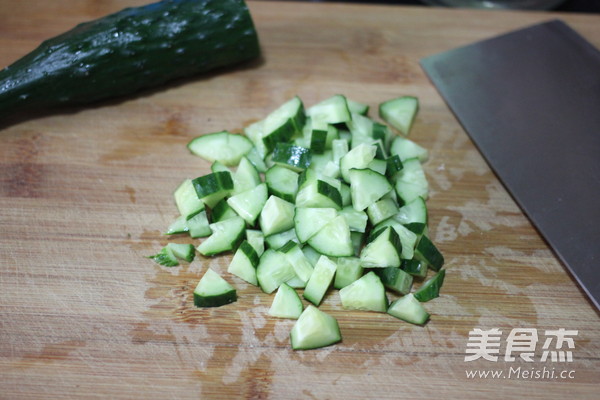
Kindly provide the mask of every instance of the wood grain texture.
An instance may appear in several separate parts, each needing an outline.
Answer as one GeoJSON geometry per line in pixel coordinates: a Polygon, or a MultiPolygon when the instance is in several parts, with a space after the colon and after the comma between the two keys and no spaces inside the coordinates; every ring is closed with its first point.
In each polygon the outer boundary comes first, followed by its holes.
{"type": "MultiPolygon", "coordinates": [[[[559,16],[600,48],[600,25],[596,16],[522,12],[495,12],[336,4],[249,2],[265,55],[260,62],[211,74],[161,90],[68,113],[44,116],[0,127],[0,398],[203,398],[285,399],[512,398],[596,398],[600,381],[600,318],[571,278],[498,181],[417,64],[421,57],[559,16]],[[266,314],[272,297],[224,272],[230,257],[206,258],[169,270],[144,259],[170,240],[161,234],[177,213],[170,194],[182,179],[207,173],[210,164],[189,154],[185,145],[195,135],[225,129],[237,131],[297,93],[308,106],[337,92],[374,106],[401,93],[419,96],[422,106],[411,137],[431,151],[425,167],[432,188],[429,203],[431,235],[446,257],[448,271],[442,297],[426,305],[433,318],[425,327],[411,326],[381,314],[343,311],[336,292],[329,293],[322,308],[340,320],[343,343],[317,351],[292,352],[287,335],[294,321],[270,319],[266,314]],[[463,361],[470,329],[500,327],[505,337],[512,328],[578,329],[572,363],[540,362],[542,342],[538,343],[535,362],[463,361]],[[221,308],[204,310],[192,307],[192,289],[208,266],[223,273],[238,289],[239,302],[221,308]],[[575,379],[467,379],[464,370],[481,368],[507,371],[515,367],[575,370],[575,379]]],[[[82,0],[41,2],[0,0],[0,65],[8,65],[44,40],[82,22],[143,1],[82,0]]]]}

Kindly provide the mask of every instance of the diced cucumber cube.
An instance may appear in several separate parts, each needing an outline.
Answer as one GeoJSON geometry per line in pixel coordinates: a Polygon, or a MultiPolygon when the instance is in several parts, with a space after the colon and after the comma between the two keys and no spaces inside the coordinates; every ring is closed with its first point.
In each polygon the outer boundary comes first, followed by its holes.
{"type": "Polygon", "coordinates": [[[193,244],[168,243],[167,246],[171,250],[173,255],[178,259],[184,260],[188,262],[192,262],[195,256],[195,249],[193,244]]]}
{"type": "Polygon", "coordinates": [[[363,274],[364,269],[362,266],[358,257],[339,257],[336,261],[337,267],[334,282],[334,288],[341,289],[347,286],[360,278],[363,274]]]}
{"type": "Polygon", "coordinates": [[[259,257],[261,256],[264,251],[264,239],[265,241],[264,235],[261,230],[250,229],[246,229],[246,239],[252,246],[255,250],[259,257]]]}
{"type": "Polygon", "coordinates": [[[357,102],[347,98],[346,100],[348,105],[349,110],[353,113],[354,113],[358,114],[367,116],[369,109],[369,105],[363,103],[357,102]]]}
{"type": "Polygon", "coordinates": [[[434,270],[437,271],[443,266],[444,262],[444,258],[440,251],[436,247],[427,236],[422,236],[418,242],[415,249],[414,253],[414,257],[419,260],[425,263],[434,270]]]}
{"type": "Polygon", "coordinates": [[[332,124],[343,123],[351,120],[351,116],[345,96],[341,95],[335,95],[325,100],[324,100],[319,103],[312,106],[306,110],[306,114],[314,121],[323,121],[332,124]]]}
{"type": "Polygon", "coordinates": [[[275,147],[277,143],[284,142],[288,142],[294,135],[302,133],[302,129],[306,119],[303,103],[300,98],[296,96],[288,101],[272,112],[265,118],[262,128],[262,139],[267,153],[272,151],[275,147]]]}
{"type": "Polygon", "coordinates": [[[186,221],[186,216],[182,215],[181,215],[177,218],[170,224],[165,233],[167,235],[171,235],[187,233],[188,231],[188,227],[186,221]]]}
{"type": "Polygon", "coordinates": [[[209,225],[212,232],[212,234],[201,243],[196,249],[204,256],[212,256],[224,252],[234,250],[243,238],[245,230],[245,221],[240,217],[234,217],[215,223],[209,225]]]}
{"type": "Polygon", "coordinates": [[[363,211],[370,205],[380,199],[386,194],[393,189],[392,185],[390,184],[385,176],[370,169],[349,169],[349,173],[352,201],[353,208],[359,211],[363,211]]]}
{"type": "Polygon", "coordinates": [[[272,195],[271,195],[266,202],[260,215],[259,220],[261,229],[266,237],[270,235],[288,230],[294,227],[294,213],[295,209],[294,204],[272,195]]]}
{"type": "Polygon", "coordinates": [[[424,148],[413,141],[405,137],[401,136],[396,136],[392,142],[390,150],[391,155],[398,155],[401,161],[412,158],[416,158],[420,160],[418,161],[425,162],[428,158],[428,151],[424,148]]]}
{"type": "Polygon", "coordinates": [[[316,306],[320,304],[325,294],[333,281],[337,266],[333,261],[326,256],[322,255],[319,259],[313,270],[307,283],[303,294],[304,298],[311,302],[316,306]]]}
{"type": "Polygon", "coordinates": [[[428,268],[427,264],[418,260],[413,258],[414,259],[407,259],[402,261],[400,268],[411,275],[420,278],[424,278],[427,274],[428,268]]]}
{"type": "Polygon", "coordinates": [[[390,198],[384,198],[371,204],[367,208],[367,213],[370,221],[374,226],[387,219],[390,218],[398,213],[398,208],[395,202],[390,198]]]}
{"type": "Polygon", "coordinates": [[[369,268],[399,267],[401,262],[400,256],[402,249],[399,237],[395,230],[390,227],[386,227],[374,234],[375,237],[364,247],[360,255],[361,262],[364,267],[369,268]]]}
{"type": "Polygon", "coordinates": [[[399,211],[394,217],[395,220],[404,225],[409,223],[416,222],[427,224],[428,220],[428,216],[427,209],[425,201],[423,197],[416,197],[416,198],[400,207],[399,211]]]}
{"type": "Polygon", "coordinates": [[[324,347],[337,343],[341,340],[341,334],[337,320],[332,316],[318,309],[314,305],[309,305],[299,317],[291,331],[290,336],[291,345],[294,350],[306,350],[324,347]]]}
{"type": "Polygon", "coordinates": [[[350,177],[349,173],[350,169],[365,169],[374,160],[377,149],[376,146],[368,144],[361,144],[353,148],[340,159],[340,169],[342,177],[346,182],[350,183],[350,177]]]}
{"type": "Polygon", "coordinates": [[[386,288],[395,292],[402,295],[409,293],[412,286],[413,280],[413,276],[409,274],[401,269],[397,267],[388,267],[386,268],[376,269],[375,271],[380,278],[382,282],[386,288]]]}
{"type": "Polygon", "coordinates": [[[217,203],[211,210],[211,218],[212,222],[218,222],[238,215],[232,207],[227,203],[227,199],[223,199],[217,203]]]}
{"type": "Polygon", "coordinates": [[[412,126],[415,117],[418,111],[419,106],[418,99],[412,96],[403,96],[383,102],[379,106],[379,114],[381,118],[404,135],[408,135],[412,126]]]}
{"type": "Polygon", "coordinates": [[[385,289],[379,277],[372,271],[371,271],[349,285],[343,288],[339,292],[342,306],[347,309],[351,309],[380,312],[387,312],[388,302],[385,292],[385,289]]]}
{"type": "Polygon", "coordinates": [[[299,174],[290,169],[278,165],[274,165],[265,172],[265,181],[268,187],[270,193],[280,198],[289,202],[294,202],[295,200],[298,189],[298,184],[299,174]]]}
{"type": "Polygon", "coordinates": [[[268,194],[267,184],[262,183],[252,189],[245,191],[230,197],[227,201],[227,204],[250,225],[253,225],[260,214],[267,200],[268,194]]]}
{"type": "Polygon", "coordinates": [[[299,239],[297,238],[295,230],[293,228],[286,231],[271,235],[265,238],[265,241],[268,247],[273,249],[278,250],[285,245],[290,241],[298,243],[299,239]]]}
{"type": "Polygon", "coordinates": [[[275,164],[293,170],[291,171],[299,172],[308,168],[311,163],[312,155],[311,149],[286,143],[277,143],[272,154],[272,160],[275,164]]]}
{"type": "Polygon", "coordinates": [[[197,194],[191,179],[185,179],[178,187],[173,194],[175,202],[181,216],[186,217],[191,214],[195,214],[205,209],[204,204],[197,194]]]}
{"type": "Polygon", "coordinates": [[[413,324],[422,325],[428,320],[430,315],[412,293],[410,293],[394,301],[388,308],[387,313],[397,318],[413,324]]]}
{"type": "Polygon", "coordinates": [[[187,229],[190,237],[195,238],[199,238],[208,236],[212,234],[212,230],[209,223],[207,215],[206,210],[204,210],[192,216],[189,216],[186,222],[187,229]]]}
{"type": "Polygon", "coordinates": [[[318,232],[333,219],[338,216],[334,208],[328,208],[296,207],[294,218],[294,227],[296,231],[296,234],[301,243],[305,243],[314,235],[318,232]]]}
{"type": "Polygon", "coordinates": [[[147,257],[153,260],[160,265],[167,267],[171,267],[178,266],[179,262],[177,258],[174,254],[172,249],[168,246],[164,246],[160,252],[154,255],[147,257]]]}
{"type": "Polygon", "coordinates": [[[262,290],[266,293],[271,293],[277,289],[281,284],[289,281],[296,277],[293,267],[288,261],[286,256],[282,253],[271,249],[267,249],[260,258],[256,271],[258,283],[262,290]]]}
{"type": "Polygon", "coordinates": [[[198,197],[208,206],[212,208],[221,200],[231,193],[234,187],[231,173],[226,171],[219,171],[196,178],[192,182],[193,185],[198,197]]]}
{"type": "Polygon", "coordinates": [[[193,293],[195,306],[200,307],[217,307],[237,301],[237,296],[235,288],[232,286],[217,273],[209,267],[198,283],[193,293]]]}
{"type": "Polygon", "coordinates": [[[268,312],[269,315],[280,318],[298,319],[303,311],[303,305],[300,298],[294,289],[285,283],[282,283],[279,287],[268,312]]]}
{"type": "Polygon", "coordinates": [[[257,286],[258,284],[256,274],[256,268],[259,262],[259,256],[248,241],[244,240],[237,249],[231,261],[227,271],[230,273],[235,275],[247,282],[257,286]]]}
{"type": "Polygon", "coordinates": [[[296,199],[296,206],[304,208],[334,208],[338,210],[342,208],[342,199],[339,190],[330,184],[320,179],[305,182],[299,190],[296,199]]]}
{"type": "Polygon", "coordinates": [[[438,297],[439,297],[439,292],[443,284],[445,276],[445,269],[442,269],[435,275],[424,283],[418,290],[414,292],[414,296],[418,301],[422,302],[426,302],[438,297]]]}
{"type": "Polygon", "coordinates": [[[252,147],[252,143],[249,139],[242,135],[229,133],[228,130],[204,135],[195,138],[188,143],[188,148],[192,153],[201,157],[209,161],[218,161],[227,166],[237,165],[245,154],[249,152],[252,147]]]}
{"type": "Polygon", "coordinates": [[[352,232],[365,232],[368,220],[367,214],[363,211],[359,211],[351,206],[347,206],[339,211],[339,215],[344,216],[349,227],[352,232]]]}
{"type": "Polygon", "coordinates": [[[285,254],[288,260],[292,266],[297,276],[304,282],[308,282],[313,272],[313,264],[309,261],[298,243],[290,240],[287,244],[280,248],[279,251],[285,254]]]}
{"type": "Polygon", "coordinates": [[[233,180],[234,184],[233,195],[238,194],[254,188],[261,183],[261,179],[259,173],[257,169],[251,162],[247,157],[242,157],[236,171],[233,175],[233,180]]]}
{"type": "Polygon", "coordinates": [[[345,218],[340,214],[329,222],[308,240],[309,245],[323,255],[334,257],[339,257],[354,256],[354,251],[353,244],[351,239],[350,230],[345,218]]]}
{"type": "Polygon", "coordinates": [[[414,158],[403,161],[403,170],[398,172],[396,176],[395,189],[398,195],[404,203],[409,203],[419,197],[427,200],[429,187],[423,168],[419,160],[414,158]]]}

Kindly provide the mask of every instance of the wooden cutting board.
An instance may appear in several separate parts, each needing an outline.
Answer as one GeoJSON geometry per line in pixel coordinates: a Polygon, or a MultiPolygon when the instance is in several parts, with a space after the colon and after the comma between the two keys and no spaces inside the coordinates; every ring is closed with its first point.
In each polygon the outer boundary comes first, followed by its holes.
{"type": "MultiPolygon", "coordinates": [[[[249,5],[260,35],[264,56],[260,62],[207,75],[157,91],[76,111],[32,119],[0,127],[0,398],[202,398],[286,399],[511,398],[597,398],[600,381],[600,318],[570,276],[500,184],[417,64],[422,57],[555,17],[562,18],[600,48],[600,24],[597,16],[518,12],[496,12],[362,5],[253,2],[249,5]],[[273,297],[225,273],[230,257],[202,258],[177,268],[165,269],[146,259],[170,240],[161,233],[177,215],[171,194],[182,179],[208,173],[210,164],[190,154],[184,145],[194,136],[223,129],[235,131],[265,115],[288,98],[298,94],[307,106],[339,92],[370,105],[406,93],[420,97],[421,107],[411,137],[431,151],[425,169],[432,189],[429,204],[431,236],[446,257],[447,276],[441,297],[425,305],[433,317],[425,327],[413,326],[382,314],[342,310],[336,291],[327,296],[322,308],[339,319],[344,342],[318,351],[293,352],[287,336],[294,321],[269,318],[266,313],[273,297]],[[238,303],[215,309],[196,309],[192,303],[192,289],[208,266],[220,271],[238,288],[238,303]],[[465,361],[470,330],[501,329],[499,360],[465,361]],[[548,330],[577,330],[571,350],[572,362],[542,361],[548,330]],[[532,361],[516,360],[504,360],[511,330],[521,328],[538,334],[532,361]],[[468,371],[502,371],[504,378],[467,377],[468,371]]],[[[79,23],[144,1],[59,0],[46,2],[0,0],[0,66],[8,65],[44,40],[79,23]]]]}

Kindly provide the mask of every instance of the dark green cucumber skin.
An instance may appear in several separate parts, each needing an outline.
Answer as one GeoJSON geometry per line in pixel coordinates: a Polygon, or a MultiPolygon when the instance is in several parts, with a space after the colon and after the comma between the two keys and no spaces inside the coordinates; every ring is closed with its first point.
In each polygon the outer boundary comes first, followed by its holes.
{"type": "Polygon", "coordinates": [[[312,156],[311,150],[303,147],[297,146],[287,143],[278,142],[275,147],[272,154],[272,161],[283,166],[288,166],[293,169],[304,170],[308,168],[311,162],[312,156]]]}
{"type": "Polygon", "coordinates": [[[439,271],[442,267],[444,263],[444,258],[440,251],[436,247],[427,236],[423,235],[416,246],[415,251],[415,257],[421,261],[426,263],[435,271],[439,271]]]}
{"type": "Polygon", "coordinates": [[[310,150],[316,154],[322,154],[326,148],[327,131],[319,130],[313,130],[311,136],[310,150]]]}
{"type": "Polygon", "coordinates": [[[298,190],[300,190],[305,183],[309,180],[309,175],[310,173],[314,173],[314,171],[307,169],[299,173],[298,180],[298,190]]]}
{"type": "Polygon", "coordinates": [[[389,178],[393,178],[396,174],[402,170],[403,166],[403,165],[399,156],[397,155],[393,155],[386,160],[387,163],[386,174],[389,178]]]}
{"type": "Polygon", "coordinates": [[[426,302],[439,297],[439,293],[444,281],[445,275],[445,269],[441,269],[439,272],[423,284],[420,289],[414,292],[414,296],[418,301],[422,302],[426,302]]]}
{"type": "Polygon", "coordinates": [[[400,273],[402,273],[398,271],[404,271],[397,267],[388,267],[384,268],[378,268],[374,271],[379,277],[386,288],[395,292],[399,294],[404,295],[408,293],[404,293],[399,291],[397,285],[396,287],[396,282],[400,273]]]}
{"type": "Polygon", "coordinates": [[[179,265],[179,262],[172,256],[168,254],[167,253],[165,249],[163,248],[160,253],[157,254],[152,256],[147,257],[153,260],[157,263],[163,266],[168,267],[174,267],[179,265]]]}
{"type": "Polygon", "coordinates": [[[194,293],[194,305],[201,308],[208,307],[218,307],[232,303],[237,301],[237,294],[235,290],[233,290],[228,292],[218,295],[207,297],[202,297],[194,293]]]}
{"type": "Polygon", "coordinates": [[[402,248],[401,240],[396,231],[393,227],[386,226],[376,231],[371,233],[367,240],[368,243],[371,243],[387,230],[389,227],[389,231],[387,240],[389,240],[397,250],[398,254],[401,254],[402,248]]]}
{"type": "Polygon", "coordinates": [[[409,230],[416,234],[420,237],[424,235],[427,227],[427,225],[423,223],[417,222],[413,222],[403,225],[409,230]]]}
{"type": "Polygon", "coordinates": [[[317,190],[319,193],[326,194],[335,204],[339,206],[340,210],[342,207],[342,200],[340,192],[335,187],[324,181],[318,179],[317,184],[317,190]]]}
{"type": "Polygon", "coordinates": [[[229,205],[225,199],[220,201],[219,201],[211,211],[211,222],[218,222],[226,219],[232,216],[236,216],[237,214],[229,205]]]}
{"type": "Polygon", "coordinates": [[[403,260],[400,267],[402,269],[406,272],[414,276],[420,277],[424,277],[426,273],[427,268],[427,264],[418,260],[413,258],[409,260],[403,260]]]}
{"type": "Polygon", "coordinates": [[[255,268],[258,266],[260,259],[254,248],[247,240],[243,240],[240,245],[239,247],[244,253],[247,257],[250,262],[255,268]]]}
{"type": "Polygon", "coordinates": [[[260,52],[257,34],[247,7],[243,0],[166,0],[141,7],[129,8],[93,21],[83,23],[60,35],[45,41],[36,49],[11,65],[0,71],[0,117],[18,112],[45,109],[68,105],[78,105],[133,93],[145,88],[158,86],[174,79],[188,77],[220,67],[234,64],[258,57],[260,52]]]}
{"type": "Polygon", "coordinates": [[[192,180],[193,185],[198,197],[203,198],[222,190],[229,190],[233,189],[234,185],[230,172],[223,171],[216,172],[201,176],[192,180]]]}

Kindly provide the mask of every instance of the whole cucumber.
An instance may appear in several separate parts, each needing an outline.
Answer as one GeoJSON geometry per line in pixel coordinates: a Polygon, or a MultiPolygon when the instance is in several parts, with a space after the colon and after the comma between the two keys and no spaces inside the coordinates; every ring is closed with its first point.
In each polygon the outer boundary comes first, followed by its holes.
{"type": "Polygon", "coordinates": [[[36,49],[11,65],[0,71],[0,118],[22,111],[43,110],[65,105],[78,105],[133,93],[141,89],[157,86],[174,79],[188,77],[219,67],[230,65],[258,57],[260,52],[258,37],[248,9],[243,0],[165,0],[160,2],[136,8],[128,8],[102,18],[81,24],[69,31],[45,41],[36,49]]]}

